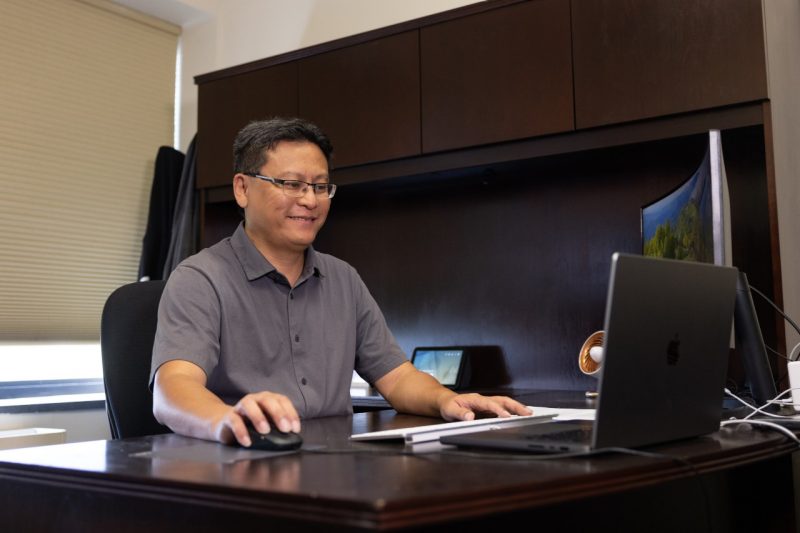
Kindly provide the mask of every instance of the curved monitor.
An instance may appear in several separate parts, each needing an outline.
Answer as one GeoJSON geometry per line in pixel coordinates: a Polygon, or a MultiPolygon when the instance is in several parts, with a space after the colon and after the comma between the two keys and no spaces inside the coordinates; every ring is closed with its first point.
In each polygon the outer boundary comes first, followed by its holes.
{"type": "Polygon", "coordinates": [[[729,215],[729,200],[721,147],[719,130],[711,130],[709,134],[709,144],[705,155],[697,170],[685,181],[676,188],[641,208],[642,253],[647,256],[697,261],[732,266],[730,256],[731,245],[729,215]]]}
{"type": "MultiPolygon", "coordinates": [[[[705,262],[725,266],[732,266],[729,198],[719,130],[710,130],[708,147],[705,156],[696,171],[684,182],[661,197],[641,208],[642,255],[657,257],[705,262]]],[[[736,347],[741,358],[752,398],[757,404],[762,405],[777,395],[776,388],[765,346],[753,304],[748,281],[744,272],[740,272],[734,316],[734,333],[731,345],[736,347]]]]}

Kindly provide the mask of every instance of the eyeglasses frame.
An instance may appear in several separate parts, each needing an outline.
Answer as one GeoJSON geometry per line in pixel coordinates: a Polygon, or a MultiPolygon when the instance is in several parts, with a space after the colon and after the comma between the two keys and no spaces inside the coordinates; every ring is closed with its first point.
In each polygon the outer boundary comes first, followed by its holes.
{"type": "Polygon", "coordinates": [[[244,173],[245,175],[269,182],[283,190],[284,194],[291,197],[299,198],[305,195],[307,190],[310,188],[314,191],[315,196],[321,196],[325,195],[329,199],[333,198],[337,188],[336,184],[328,182],[318,183],[313,183],[292,179],[283,179],[266,176],[258,174],[244,173]],[[288,182],[302,183],[306,186],[299,195],[290,194],[288,190],[284,185],[288,182]],[[316,188],[319,185],[325,185],[327,189],[327,193],[319,194],[316,188]]]}

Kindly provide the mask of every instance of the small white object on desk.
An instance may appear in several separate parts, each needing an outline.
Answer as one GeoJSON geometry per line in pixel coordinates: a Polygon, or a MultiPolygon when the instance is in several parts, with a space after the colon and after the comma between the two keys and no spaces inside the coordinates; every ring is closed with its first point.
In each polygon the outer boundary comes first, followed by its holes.
{"type": "Polygon", "coordinates": [[[800,412],[800,361],[791,361],[787,365],[791,390],[792,404],[795,411],[800,412]]]}
{"type": "Polygon", "coordinates": [[[26,428],[20,429],[4,430],[0,431],[0,449],[8,449],[30,447],[55,444],[61,444],[66,442],[66,430],[62,429],[46,428],[26,428]]]}
{"type": "Polygon", "coordinates": [[[595,409],[577,408],[572,409],[544,407],[538,406],[527,406],[536,414],[550,414],[554,415],[553,420],[557,421],[576,420],[595,420],[595,409]]]}

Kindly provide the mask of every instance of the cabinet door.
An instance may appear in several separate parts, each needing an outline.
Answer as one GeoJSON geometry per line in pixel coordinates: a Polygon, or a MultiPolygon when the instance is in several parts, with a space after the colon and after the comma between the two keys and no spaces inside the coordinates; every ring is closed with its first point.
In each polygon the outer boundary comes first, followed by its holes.
{"type": "Polygon", "coordinates": [[[238,131],[250,121],[275,116],[295,116],[297,112],[297,64],[288,63],[204,83],[199,86],[198,101],[197,177],[196,184],[198,188],[231,185],[233,173],[232,149],[233,141],[238,131]]]}
{"type": "Polygon", "coordinates": [[[581,0],[572,4],[574,45],[576,126],[583,128],[757,100],[767,98],[764,39],[762,27],[761,0],[581,0]]]}
{"type": "Polygon", "coordinates": [[[538,0],[518,4],[426,27],[421,30],[423,152],[432,152],[573,130],[573,112],[569,4],[568,0],[538,0]]]}
{"type": "Polygon", "coordinates": [[[334,166],[341,167],[416,155],[420,154],[419,101],[419,47],[417,31],[410,31],[306,58],[299,61],[299,108],[301,116],[317,123],[329,136],[334,146],[334,166]]]}

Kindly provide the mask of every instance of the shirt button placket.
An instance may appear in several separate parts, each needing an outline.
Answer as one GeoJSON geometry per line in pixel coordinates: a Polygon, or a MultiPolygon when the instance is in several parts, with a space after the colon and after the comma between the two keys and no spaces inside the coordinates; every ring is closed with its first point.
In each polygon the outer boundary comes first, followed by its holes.
{"type": "MultiPolygon", "coordinates": [[[[287,303],[289,330],[290,338],[292,338],[296,346],[292,348],[293,360],[295,355],[299,355],[297,351],[300,347],[296,345],[301,342],[301,338],[299,332],[300,325],[296,318],[293,304],[294,296],[293,290],[290,289],[288,296],[289,300],[287,303]]],[[[302,385],[306,385],[306,379],[304,376],[301,381],[302,385]]],[[[298,364],[298,360],[294,360],[294,364],[298,364]]]]}
{"type": "Polygon", "coordinates": [[[299,342],[300,340],[299,334],[297,332],[297,325],[294,319],[294,312],[292,304],[294,299],[293,289],[290,289],[288,295],[289,300],[287,303],[287,307],[289,323],[289,332],[295,343],[299,342]]]}

